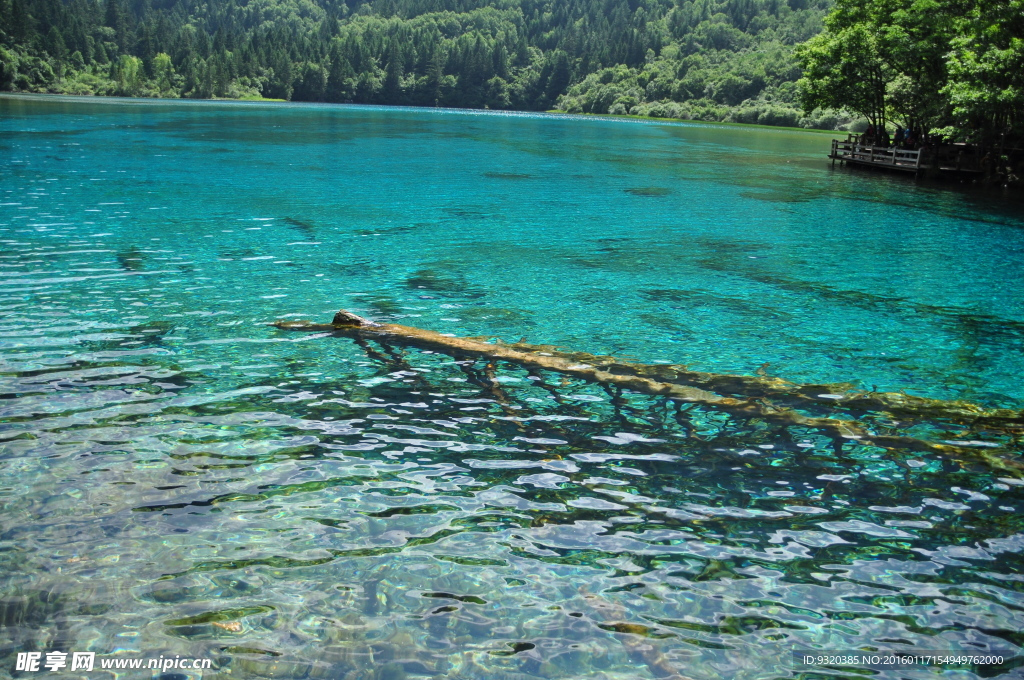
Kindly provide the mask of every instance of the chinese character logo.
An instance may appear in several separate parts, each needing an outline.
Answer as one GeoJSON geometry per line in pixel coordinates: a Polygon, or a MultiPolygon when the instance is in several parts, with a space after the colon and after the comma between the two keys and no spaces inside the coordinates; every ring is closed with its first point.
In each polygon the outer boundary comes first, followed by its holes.
{"type": "MultiPolygon", "coordinates": [[[[67,653],[55,651],[45,653],[45,661],[43,661],[43,652],[18,652],[16,659],[16,671],[24,671],[33,672],[40,671],[41,665],[52,673],[64,669],[68,666],[67,653]]],[[[71,671],[93,671],[95,658],[95,652],[71,652],[71,671]]]]}
{"type": "Polygon", "coordinates": [[[17,654],[16,663],[16,671],[38,671],[40,666],[40,661],[42,654],[39,652],[22,652],[17,654]]]}
{"type": "Polygon", "coordinates": [[[72,652],[72,663],[71,670],[74,671],[79,670],[88,671],[92,671],[94,666],[95,656],[95,652],[72,652]]]}

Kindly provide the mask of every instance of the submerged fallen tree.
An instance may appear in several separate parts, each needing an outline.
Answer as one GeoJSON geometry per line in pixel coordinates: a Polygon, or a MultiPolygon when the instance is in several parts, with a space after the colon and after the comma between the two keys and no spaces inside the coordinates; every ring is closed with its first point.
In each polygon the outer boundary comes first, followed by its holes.
{"type": "Polygon", "coordinates": [[[951,459],[980,462],[999,469],[1024,473],[1024,462],[1015,454],[995,448],[929,441],[915,437],[873,432],[857,421],[846,418],[807,415],[807,411],[884,412],[888,417],[912,424],[926,419],[1015,437],[1024,432],[1024,412],[1006,409],[986,409],[972,403],[912,397],[902,393],[854,391],[852,385],[798,384],[768,376],[743,376],[692,371],[683,366],[633,363],[606,356],[561,351],[556,347],[523,343],[506,343],[490,338],[462,338],[413,327],[374,322],[341,309],[329,325],[301,321],[277,321],[273,325],[283,330],[326,332],[355,339],[370,355],[387,360],[386,356],[369,347],[367,340],[376,342],[393,355],[392,345],[408,346],[443,353],[457,359],[484,359],[490,362],[503,361],[533,370],[545,370],[614,388],[691,403],[704,404],[736,417],[761,420],[783,426],[798,426],[823,432],[837,441],[856,440],[883,448],[937,453],[951,459]]]}

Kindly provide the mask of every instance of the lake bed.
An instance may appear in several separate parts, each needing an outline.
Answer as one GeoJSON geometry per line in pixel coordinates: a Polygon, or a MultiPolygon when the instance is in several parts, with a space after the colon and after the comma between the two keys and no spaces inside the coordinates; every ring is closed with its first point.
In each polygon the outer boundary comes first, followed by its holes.
{"type": "MultiPolygon", "coordinates": [[[[127,657],[187,656],[213,658],[217,678],[665,678],[669,667],[692,679],[813,677],[791,663],[792,648],[837,652],[861,648],[1019,654],[1023,627],[1020,429],[889,410],[866,411],[828,404],[830,393],[898,393],[1018,411],[1023,403],[1024,221],[1015,205],[878,175],[829,169],[826,136],[795,131],[446,110],[0,96],[0,393],[0,509],[4,654],[55,649],[127,657]],[[390,361],[345,339],[283,332],[267,325],[276,318],[328,321],[339,307],[379,320],[464,336],[489,336],[720,374],[764,375],[830,387],[806,414],[854,420],[875,432],[953,446],[949,453],[890,447],[725,412],[707,404],[685,405],[499,363],[493,370],[412,348],[390,361]]],[[[935,671],[916,667],[898,677],[931,677],[935,671]]]]}

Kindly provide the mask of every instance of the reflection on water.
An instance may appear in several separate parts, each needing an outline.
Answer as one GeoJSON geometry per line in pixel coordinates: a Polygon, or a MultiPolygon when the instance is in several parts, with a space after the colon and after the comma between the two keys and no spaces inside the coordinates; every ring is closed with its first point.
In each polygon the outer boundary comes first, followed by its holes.
{"type": "Polygon", "coordinates": [[[41,352],[7,356],[8,388],[20,395],[4,408],[5,632],[18,648],[53,647],[65,640],[103,652],[120,649],[186,656],[205,649],[236,677],[391,677],[420,676],[529,678],[634,677],[646,661],[624,639],[638,636],[687,677],[786,677],[792,645],[838,650],[868,644],[884,649],[1014,650],[1022,643],[1020,479],[980,463],[830,440],[816,433],[733,419],[705,406],[680,406],[649,397],[609,395],[597,387],[501,365],[491,383],[482,368],[425,352],[406,352],[402,366],[372,362],[346,339],[312,338],[324,359],[286,366],[291,343],[272,344],[256,365],[235,368],[265,374],[252,385],[223,391],[202,367],[172,366],[161,349],[97,352],[68,361],[39,359],[41,352]],[[296,376],[312,364],[335,369],[331,380],[296,376]]]}
{"type": "MultiPolygon", "coordinates": [[[[791,649],[1000,651],[1013,660],[982,675],[1018,675],[1024,635],[1024,504],[1019,423],[1001,426],[831,405],[826,393],[807,414],[857,420],[874,432],[958,444],[948,454],[876,446],[703,405],[679,404],[500,363],[491,367],[421,350],[369,348],[322,334],[289,334],[264,325],[275,317],[327,318],[340,305],[448,333],[502,336],[709,366],[743,366],[826,381],[842,378],[1020,408],[1019,389],[1020,291],[1004,285],[982,301],[970,276],[925,287],[931,276],[894,278],[865,264],[891,246],[863,234],[872,251],[833,259],[796,218],[790,236],[768,230],[755,237],[739,222],[710,233],[700,218],[667,232],[642,226],[692,195],[682,179],[667,193],[664,167],[609,163],[602,177],[623,173],[606,205],[635,201],[646,212],[604,227],[564,211],[539,179],[554,175],[538,121],[456,116],[446,129],[433,112],[348,112],[348,128],[314,107],[235,113],[226,129],[190,105],[153,107],[143,122],[115,107],[68,105],[76,118],[55,120],[42,103],[6,119],[15,152],[0,179],[0,673],[11,674],[18,651],[94,651],[105,657],[206,657],[215,662],[202,678],[534,679],[863,677],[857,669],[800,673],[790,664],[791,649]],[[342,199],[306,174],[278,168],[274,186],[223,173],[233,154],[254,155],[265,113],[292,126],[283,144],[309,144],[305,168],[330,125],[338,144],[357,144],[353,126],[410,146],[407,162],[444,155],[430,144],[485,144],[480,128],[519,131],[499,144],[525,148],[516,165],[463,155],[468,180],[402,199],[426,201],[408,212],[381,187],[395,178],[347,179],[342,199]],[[114,134],[97,123],[146,124],[153,145],[117,160],[104,152],[114,134]],[[527,191],[584,235],[575,242],[522,206],[490,194],[527,191]],[[229,152],[194,160],[195,181],[163,155],[170,136],[193,153],[212,140],[229,152]],[[331,201],[335,212],[273,202],[286,193],[331,201]],[[81,128],[78,136],[34,135],[28,127],[81,128]],[[399,137],[378,126],[385,115],[406,116],[399,137]],[[382,210],[368,217],[374,191],[384,196],[382,210]]],[[[979,240],[939,277],[956,279],[970,265],[992,278],[1014,257],[1015,227],[974,224],[979,240]]],[[[954,224],[927,213],[900,258],[923,257],[954,224]]],[[[796,206],[757,199],[742,215],[772,222],[776,210],[860,205],[835,194],[796,206]]],[[[671,155],[649,126],[621,126],[611,144],[644,143],[671,155]]],[[[935,677],[934,669],[878,672],[878,677],[935,677]]],[[[708,193],[750,190],[706,179],[708,193]]],[[[587,135],[567,156],[596,154],[587,135]]],[[[701,128],[693,148],[710,147],[701,128]]]]}

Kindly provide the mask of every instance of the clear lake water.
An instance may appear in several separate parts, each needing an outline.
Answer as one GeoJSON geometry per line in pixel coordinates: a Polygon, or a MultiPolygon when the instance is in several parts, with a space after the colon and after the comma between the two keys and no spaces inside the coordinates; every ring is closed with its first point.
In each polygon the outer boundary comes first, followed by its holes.
{"type": "MultiPolygon", "coordinates": [[[[878,678],[1024,677],[1024,424],[844,407],[837,395],[883,391],[1019,412],[1024,406],[1024,205],[1007,197],[829,166],[827,135],[787,130],[524,114],[369,107],[0,96],[0,677],[12,676],[19,651],[94,651],[101,658],[180,656],[212,658],[212,670],[165,672],[163,680],[278,678],[520,680],[863,678],[863,668],[797,668],[791,650],[926,650],[1006,655],[1003,665],[979,669],[920,667],[869,671],[878,678]],[[726,412],[710,404],[680,404],[501,362],[491,368],[435,352],[399,347],[389,355],[328,334],[286,332],[267,325],[277,319],[329,320],[340,307],[374,319],[457,335],[500,338],[718,374],[765,375],[826,387],[807,415],[854,420],[870,430],[953,448],[893,447],[726,412]]],[[[150,677],[151,671],[105,671],[103,677],[150,677]]]]}

